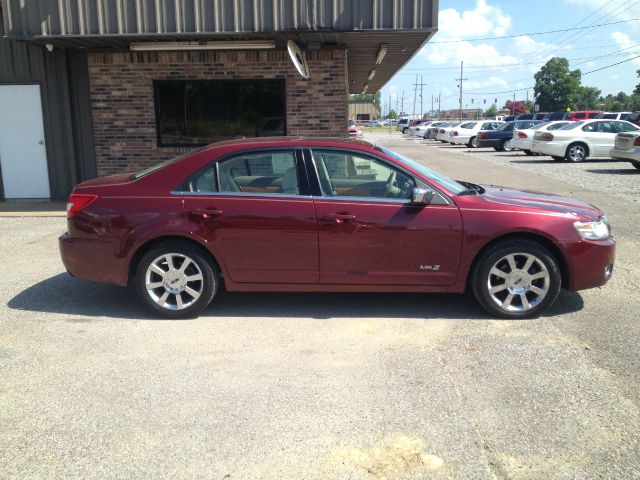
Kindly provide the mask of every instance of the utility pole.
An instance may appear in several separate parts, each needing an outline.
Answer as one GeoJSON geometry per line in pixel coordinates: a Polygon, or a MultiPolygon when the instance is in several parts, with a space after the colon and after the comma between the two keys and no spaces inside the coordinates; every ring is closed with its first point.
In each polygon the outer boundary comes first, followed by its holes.
{"type": "Polygon", "coordinates": [[[515,91],[513,95],[512,110],[512,115],[515,115],[515,103],[516,99],[516,95],[515,91]]]}
{"type": "Polygon", "coordinates": [[[434,97],[432,94],[431,99],[431,105],[430,116],[433,116],[434,110],[434,106],[433,108],[434,102],[434,97]]]}
{"type": "Polygon", "coordinates": [[[405,113],[404,112],[404,90],[402,90],[401,102],[400,113],[401,114],[405,113]]]}
{"type": "Polygon", "coordinates": [[[438,101],[438,121],[441,117],[441,93],[439,93],[437,103],[438,101]]]}
{"type": "Polygon", "coordinates": [[[423,83],[423,78],[421,74],[420,79],[420,118],[422,119],[424,115],[423,102],[423,88],[424,84],[423,83]]]}
{"type": "Polygon", "coordinates": [[[416,75],[416,82],[414,85],[414,90],[413,109],[413,117],[415,117],[416,109],[417,92],[418,82],[418,75],[416,75]]]}
{"type": "Polygon", "coordinates": [[[459,104],[460,114],[459,119],[462,120],[463,114],[462,102],[463,94],[463,81],[464,81],[468,80],[465,78],[463,78],[463,61],[461,61],[460,79],[456,79],[459,83],[459,104]]]}

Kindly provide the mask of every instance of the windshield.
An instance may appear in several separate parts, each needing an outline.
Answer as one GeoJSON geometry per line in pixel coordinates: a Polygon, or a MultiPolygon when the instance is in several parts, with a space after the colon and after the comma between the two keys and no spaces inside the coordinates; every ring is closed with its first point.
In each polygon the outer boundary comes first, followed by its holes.
{"type": "Polygon", "coordinates": [[[188,152],[178,156],[171,159],[166,160],[153,166],[133,174],[129,177],[133,180],[136,180],[152,173],[166,166],[198,152],[206,148],[206,146],[188,152]]]}
{"type": "Polygon", "coordinates": [[[467,190],[467,188],[459,183],[409,158],[383,147],[377,145],[373,148],[400,162],[409,166],[437,184],[443,187],[450,192],[456,195],[458,195],[467,190]]]}

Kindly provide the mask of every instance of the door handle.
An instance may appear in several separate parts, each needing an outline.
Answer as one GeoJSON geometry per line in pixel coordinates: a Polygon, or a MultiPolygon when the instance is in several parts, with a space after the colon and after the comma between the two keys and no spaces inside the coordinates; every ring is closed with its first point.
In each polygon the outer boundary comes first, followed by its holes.
{"type": "Polygon", "coordinates": [[[211,219],[223,215],[223,211],[219,209],[213,208],[208,208],[204,209],[195,209],[190,211],[190,215],[203,219],[211,219]]]}
{"type": "Polygon", "coordinates": [[[331,221],[338,223],[343,223],[351,221],[356,219],[356,215],[354,215],[347,213],[337,212],[339,213],[333,213],[325,215],[323,219],[331,221]]]}

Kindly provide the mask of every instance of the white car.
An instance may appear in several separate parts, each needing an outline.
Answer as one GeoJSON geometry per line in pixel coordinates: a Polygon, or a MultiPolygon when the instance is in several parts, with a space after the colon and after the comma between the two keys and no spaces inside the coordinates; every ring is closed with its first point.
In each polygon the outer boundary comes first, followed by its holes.
{"type": "Polygon", "coordinates": [[[565,159],[572,162],[580,162],[589,157],[608,157],[610,150],[614,145],[616,134],[640,130],[638,126],[626,121],[597,119],[592,119],[581,121],[573,122],[557,130],[550,132],[535,132],[531,148],[532,152],[549,155],[555,160],[560,161],[565,159]]]}
{"type": "Polygon", "coordinates": [[[444,143],[449,143],[449,133],[455,128],[461,125],[462,123],[463,122],[458,122],[450,125],[446,127],[441,127],[438,131],[437,135],[436,135],[435,139],[444,143]]]}
{"type": "Polygon", "coordinates": [[[471,148],[477,148],[478,146],[476,139],[479,131],[486,130],[495,130],[500,125],[504,123],[503,121],[475,121],[461,124],[460,126],[453,129],[450,136],[450,144],[466,145],[471,148]]]}
{"type": "Polygon", "coordinates": [[[614,146],[609,153],[612,158],[617,159],[625,159],[630,161],[634,167],[640,170],[640,131],[636,132],[620,133],[616,135],[614,146]]]}
{"type": "Polygon", "coordinates": [[[510,143],[512,148],[518,149],[524,151],[526,155],[534,155],[532,148],[533,139],[535,132],[540,131],[544,132],[549,131],[557,130],[571,123],[570,121],[553,121],[539,124],[527,129],[515,131],[510,143]]]}
{"type": "Polygon", "coordinates": [[[415,136],[424,138],[426,131],[429,127],[430,125],[434,123],[434,121],[426,121],[414,126],[409,127],[409,129],[407,133],[408,136],[415,136]]]}

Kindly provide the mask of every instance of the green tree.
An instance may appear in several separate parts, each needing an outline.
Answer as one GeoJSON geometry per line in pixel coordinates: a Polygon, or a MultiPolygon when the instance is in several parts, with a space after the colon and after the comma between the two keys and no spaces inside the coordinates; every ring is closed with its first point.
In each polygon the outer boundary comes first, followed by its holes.
{"type": "Polygon", "coordinates": [[[393,109],[391,109],[388,114],[387,117],[387,118],[396,119],[398,117],[397,112],[393,109]]]}
{"type": "Polygon", "coordinates": [[[354,102],[373,102],[376,106],[376,107],[380,108],[381,100],[381,91],[376,93],[367,94],[351,94],[349,97],[349,101],[354,102]]]}
{"type": "MultiPolygon", "coordinates": [[[[633,92],[634,94],[639,95],[640,95],[640,82],[635,88],[633,92]]],[[[640,69],[636,71],[638,77],[640,77],[640,69]]]]}
{"type": "Polygon", "coordinates": [[[566,58],[552,57],[534,76],[536,83],[534,89],[535,103],[539,104],[541,111],[556,111],[563,110],[570,106],[575,98],[579,90],[581,81],[581,71],[578,69],[571,71],[569,68],[569,62],[566,58]]]}
{"type": "Polygon", "coordinates": [[[576,109],[583,110],[596,109],[600,104],[600,99],[601,91],[595,87],[591,87],[581,86],[578,90],[575,98],[573,103],[576,109]]]}
{"type": "Polygon", "coordinates": [[[491,117],[495,117],[497,114],[497,107],[495,103],[485,110],[484,115],[484,116],[488,118],[491,117]]]}

